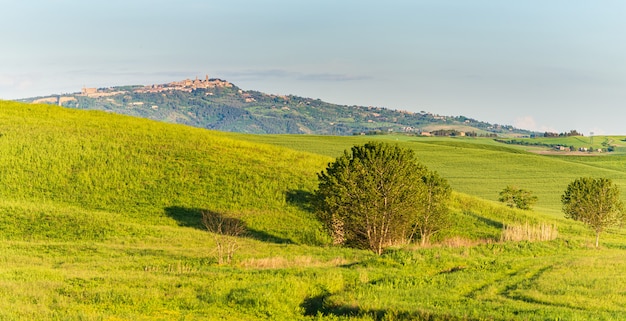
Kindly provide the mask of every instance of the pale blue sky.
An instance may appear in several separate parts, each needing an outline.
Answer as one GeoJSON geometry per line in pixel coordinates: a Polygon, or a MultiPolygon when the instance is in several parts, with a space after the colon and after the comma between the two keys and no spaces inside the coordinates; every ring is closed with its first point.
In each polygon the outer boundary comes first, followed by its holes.
{"type": "Polygon", "coordinates": [[[463,115],[485,121],[541,131],[565,131],[575,129],[587,134],[626,134],[626,15],[626,1],[538,0],[511,1],[501,0],[416,0],[412,1],[324,0],[231,0],[227,1],[115,0],[102,1],[56,0],[0,0],[0,40],[0,98],[11,99],[79,91],[82,86],[93,87],[160,83],[206,75],[229,80],[242,88],[277,94],[293,94],[341,104],[376,106],[449,115],[463,115]]]}

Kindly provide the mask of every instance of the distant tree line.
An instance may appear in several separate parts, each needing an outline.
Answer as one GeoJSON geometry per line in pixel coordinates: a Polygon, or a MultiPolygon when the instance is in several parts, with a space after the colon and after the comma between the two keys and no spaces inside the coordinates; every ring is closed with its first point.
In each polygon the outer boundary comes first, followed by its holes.
{"type": "Polygon", "coordinates": [[[447,129],[443,129],[439,130],[435,130],[430,132],[431,134],[435,136],[452,137],[458,137],[462,136],[469,137],[497,137],[497,133],[483,133],[479,134],[474,131],[464,132],[463,132],[456,130],[451,129],[445,130],[447,129]]]}
{"type": "Polygon", "coordinates": [[[432,131],[431,130],[431,134],[434,136],[443,136],[450,137],[461,136],[461,132],[453,129],[441,129],[432,131]]]}
{"type": "Polygon", "coordinates": [[[534,146],[542,146],[547,147],[554,148],[558,146],[561,146],[561,144],[552,144],[539,141],[522,140],[512,139],[496,139],[495,141],[502,143],[509,144],[519,145],[534,146]]]}
{"type": "Polygon", "coordinates": [[[583,134],[575,130],[571,130],[568,132],[559,133],[553,132],[545,132],[543,135],[543,137],[561,137],[580,136],[584,136],[583,134]]]}

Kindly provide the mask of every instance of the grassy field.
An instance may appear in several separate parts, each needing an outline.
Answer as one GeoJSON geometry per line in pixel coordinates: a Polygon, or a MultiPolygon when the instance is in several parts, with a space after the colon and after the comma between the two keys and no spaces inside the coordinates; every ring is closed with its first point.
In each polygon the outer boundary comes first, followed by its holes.
{"type": "Polygon", "coordinates": [[[303,151],[337,157],[346,149],[355,144],[361,144],[372,139],[390,141],[415,150],[419,160],[429,168],[437,171],[450,182],[453,188],[457,191],[488,200],[497,201],[498,193],[508,185],[513,185],[532,191],[538,198],[537,209],[557,216],[561,215],[560,197],[568,184],[579,176],[608,177],[626,191],[626,155],[617,154],[607,157],[544,156],[525,151],[522,147],[497,143],[493,139],[413,137],[409,136],[365,136],[345,137],[281,135],[240,135],[230,134],[245,140],[281,146],[303,151]]]}
{"type": "Polygon", "coordinates": [[[592,249],[593,234],[581,224],[563,219],[558,199],[569,181],[581,176],[605,176],[626,187],[623,157],[545,157],[486,139],[446,139],[397,136],[355,137],[306,136],[255,136],[215,132],[104,113],[70,110],[57,107],[0,102],[0,320],[469,320],[623,320],[626,316],[626,238],[626,230],[616,229],[601,235],[601,250],[592,249]],[[316,187],[316,174],[345,149],[374,138],[393,141],[415,150],[421,162],[448,179],[456,192],[450,205],[455,224],[436,237],[437,244],[424,248],[409,246],[391,249],[379,257],[370,252],[330,246],[330,239],[311,211],[308,197],[316,187]],[[215,237],[201,227],[201,211],[210,211],[245,222],[248,234],[233,239],[239,246],[231,265],[217,265],[215,237]],[[496,203],[497,193],[509,183],[533,191],[540,198],[535,211],[512,210],[496,203]],[[529,226],[533,230],[544,223],[559,231],[556,240],[501,242],[505,226],[529,226]]]}
{"type": "MultiPolygon", "coordinates": [[[[577,150],[581,148],[585,148],[597,156],[597,150],[599,149],[606,153],[610,148],[612,154],[626,154],[626,142],[625,137],[621,136],[570,136],[568,137],[548,137],[501,139],[504,142],[509,142],[522,148],[529,151],[544,151],[547,149],[554,149],[549,146],[557,146],[572,147],[577,150]]],[[[561,152],[561,154],[566,154],[568,153],[561,152]]]]}

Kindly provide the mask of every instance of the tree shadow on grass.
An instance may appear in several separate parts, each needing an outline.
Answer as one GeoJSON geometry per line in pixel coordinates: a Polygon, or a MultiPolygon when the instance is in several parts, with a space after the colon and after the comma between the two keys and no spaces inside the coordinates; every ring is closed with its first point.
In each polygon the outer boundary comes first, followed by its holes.
{"type": "Polygon", "coordinates": [[[315,194],[311,192],[302,190],[290,190],[285,193],[287,203],[296,206],[302,210],[313,213],[315,211],[314,200],[315,194]]]}
{"type": "Polygon", "coordinates": [[[165,208],[165,213],[170,217],[176,221],[179,226],[184,227],[189,227],[204,230],[206,230],[202,223],[202,209],[173,206],[165,208]]]}
{"type": "Polygon", "coordinates": [[[481,216],[478,215],[468,211],[465,214],[474,218],[480,222],[486,224],[486,225],[494,227],[498,229],[503,229],[504,227],[503,223],[481,216]]]}
{"type": "Polygon", "coordinates": [[[280,244],[290,244],[294,242],[292,240],[273,235],[265,231],[253,229],[246,226],[245,222],[237,218],[229,217],[221,213],[204,209],[194,208],[190,208],[175,206],[165,208],[165,213],[170,217],[176,221],[179,226],[184,227],[196,228],[200,230],[207,231],[207,229],[202,222],[203,212],[209,213],[218,220],[223,221],[234,221],[244,226],[245,232],[241,236],[264,242],[280,244]]]}
{"type": "MultiPolygon", "coordinates": [[[[373,320],[380,321],[389,319],[390,320],[460,320],[462,319],[449,316],[436,315],[423,311],[416,311],[412,312],[406,311],[397,311],[390,309],[363,309],[353,305],[338,305],[328,304],[327,300],[332,294],[325,291],[319,295],[307,298],[299,305],[304,311],[304,316],[315,317],[321,315],[325,316],[346,317],[350,318],[355,317],[366,317],[373,320]]],[[[464,318],[462,320],[474,320],[464,318]]]]}
{"type": "Polygon", "coordinates": [[[331,315],[341,317],[354,317],[358,316],[363,313],[358,307],[348,306],[342,306],[330,305],[326,303],[327,298],[331,296],[330,292],[325,291],[318,295],[306,298],[299,306],[304,310],[304,316],[331,315]]]}

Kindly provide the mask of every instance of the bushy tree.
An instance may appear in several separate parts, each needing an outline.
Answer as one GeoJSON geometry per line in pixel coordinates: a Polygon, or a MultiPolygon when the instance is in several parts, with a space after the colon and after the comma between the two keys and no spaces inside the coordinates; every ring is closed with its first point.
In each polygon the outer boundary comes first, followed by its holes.
{"type": "Polygon", "coordinates": [[[512,208],[518,208],[524,210],[530,210],[537,200],[537,197],[530,191],[522,189],[509,185],[499,193],[499,201],[504,203],[508,206],[512,208]]]}
{"type": "Polygon", "coordinates": [[[595,246],[598,247],[599,243],[599,236],[606,228],[617,225],[622,223],[624,218],[623,208],[623,204],[620,198],[620,192],[618,187],[612,183],[611,179],[601,178],[582,177],[577,179],[568,185],[564,193],[561,198],[563,206],[563,211],[566,217],[582,222],[589,226],[596,234],[596,239],[595,246]]]}
{"type": "MultiPolygon", "coordinates": [[[[423,205],[429,190],[426,187],[425,181],[434,182],[430,192],[438,195],[430,199],[439,199],[439,181],[435,183],[435,178],[424,179],[429,173],[427,169],[416,161],[413,151],[393,145],[377,142],[370,142],[364,145],[352,147],[334,162],[329,164],[326,170],[318,174],[319,184],[316,196],[319,217],[330,230],[336,243],[341,243],[357,247],[369,249],[379,254],[388,246],[405,242],[412,239],[415,233],[425,224],[423,220],[418,226],[420,214],[426,211],[430,214],[443,213],[443,206],[435,205],[431,208],[423,205]]],[[[423,228],[427,239],[437,228],[423,228]]]]}
{"type": "Polygon", "coordinates": [[[450,198],[451,189],[447,181],[435,172],[427,171],[422,177],[423,188],[422,199],[418,201],[419,206],[414,219],[414,229],[419,233],[421,244],[424,245],[430,243],[430,237],[437,232],[447,227],[450,222],[448,206],[448,202],[450,198]]]}

